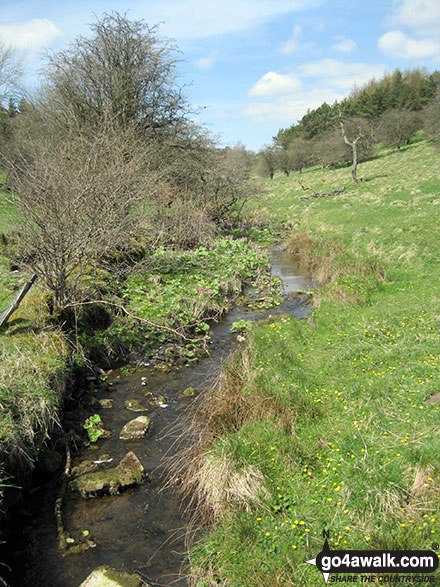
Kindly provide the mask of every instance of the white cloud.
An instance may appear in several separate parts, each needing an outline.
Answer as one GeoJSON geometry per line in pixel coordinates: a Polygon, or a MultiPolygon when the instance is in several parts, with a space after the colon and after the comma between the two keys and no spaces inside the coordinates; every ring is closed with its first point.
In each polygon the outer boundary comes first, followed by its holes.
{"type": "Polygon", "coordinates": [[[293,121],[300,120],[306,113],[308,109],[313,109],[319,107],[323,102],[332,103],[337,100],[339,101],[344,98],[344,94],[337,93],[333,90],[328,88],[322,88],[309,91],[301,90],[295,97],[283,99],[279,98],[271,102],[266,101],[250,105],[242,110],[242,114],[251,117],[255,123],[261,123],[272,122],[282,124],[287,123],[292,124],[293,121]]]}
{"type": "Polygon", "coordinates": [[[254,97],[272,97],[291,94],[296,92],[302,89],[302,83],[295,74],[281,74],[271,71],[260,78],[248,92],[248,95],[254,97]]]}
{"type": "Polygon", "coordinates": [[[409,27],[415,30],[418,34],[430,36],[431,35],[438,38],[440,29],[440,4],[439,0],[394,0],[392,13],[390,19],[393,25],[397,27],[409,27]]]}
{"type": "Polygon", "coordinates": [[[361,85],[369,81],[371,78],[380,76],[384,73],[386,69],[385,65],[378,64],[350,63],[344,62],[329,58],[326,58],[321,60],[302,65],[298,68],[301,76],[308,78],[319,78],[325,83],[337,88],[345,89],[349,89],[356,85],[361,85]]]}
{"type": "Polygon", "coordinates": [[[139,3],[136,12],[141,16],[147,18],[149,22],[163,22],[161,29],[165,34],[179,40],[189,39],[194,40],[222,34],[236,33],[254,27],[274,18],[290,13],[306,10],[323,4],[326,0],[270,0],[224,0],[220,2],[216,0],[170,0],[151,4],[145,10],[145,3],[139,3]]]}
{"type": "Polygon", "coordinates": [[[394,0],[392,11],[388,19],[394,29],[383,35],[378,41],[378,46],[382,51],[395,57],[413,59],[423,59],[435,57],[440,57],[440,42],[439,38],[440,24],[440,0],[394,0]],[[410,33],[404,32],[406,28],[410,29],[410,33]]]}
{"type": "Polygon", "coordinates": [[[295,25],[292,36],[281,46],[280,51],[286,54],[291,54],[298,50],[301,46],[300,39],[302,32],[302,27],[298,25],[295,25]]]}
{"type": "Polygon", "coordinates": [[[385,65],[374,65],[362,63],[348,63],[329,58],[301,65],[296,71],[289,74],[281,74],[271,71],[260,78],[248,92],[248,96],[262,98],[262,100],[248,105],[242,110],[242,114],[253,118],[254,122],[262,123],[269,122],[286,123],[301,119],[308,109],[313,109],[318,107],[324,102],[331,104],[336,101],[341,101],[355,85],[359,86],[367,82],[373,77],[381,77],[386,70],[385,65]]]}
{"type": "Polygon", "coordinates": [[[195,60],[195,65],[198,69],[205,70],[211,69],[214,65],[217,60],[218,56],[218,51],[212,51],[207,57],[201,58],[196,61],[195,60]]]}
{"type": "Polygon", "coordinates": [[[385,53],[387,53],[395,57],[412,58],[425,58],[437,56],[440,56],[440,43],[430,39],[416,40],[409,37],[399,30],[386,33],[379,39],[378,44],[379,48],[385,53]]]}
{"type": "Polygon", "coordinates": [[[341,38],[338,42],[333,45],[332,45],[331,49],[335,51],[346,53],[350,52],[356,48],[357,46],[356,42],[354,40],[346,38],[341,38]]]}
{"type": "Polygon", "coordinates": [[[40,18],[21,23],[13,23],[5,25],[0,25],[0,39],[8,45],[11,45],[19,49],[26,49],[35,51],[47,46],[53,41],[58,38],[64,36],[64,33],[51,21],[46,18],[40,18]]]}

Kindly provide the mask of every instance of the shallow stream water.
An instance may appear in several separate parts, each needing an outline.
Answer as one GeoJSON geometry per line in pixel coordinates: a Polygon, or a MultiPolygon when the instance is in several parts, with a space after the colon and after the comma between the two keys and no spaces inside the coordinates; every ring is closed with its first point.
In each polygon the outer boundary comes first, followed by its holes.
{"type": "MultiPolygon", "coordinates": [[[[153,587],[161,585],[186,585],[187,581],[182,571],[185,558],[185,535],[188,523],[180,495],[172,488],[164,489],[164,472],[159,469],[164,457],[173,453],[175,438],[170,430],[193,399],[182,396],[181,392],[191,386],[198,394],[212,385],[223,361],[236,345],[236,335],[230,332],[232,323],[243,318],[247,320],[258,320],[270,314],[288,313],[299,319],[303,318],[310,312],[305,296],[288,295],[282,305],[266,311],[246,311],[237,305],[211,329],[210,356],[194,364],[166,373],[157,373],[145,370],[127,376],[115,369],[108,378],[111,391],[98,391],[98,399],[109,398],[113,400],[111,408],[99,410],[105,428],[112,431],[112,435],[83,451],[80,460],[94,460],[105,452],[114,459],[109,466],[114,466],[130,451],[134,452],[149,475],[149,481],[143,485],[126,491],[120,495],[86,500],[69,493],[63,509],[64,526],[69,533],[76,536],[86,529],[96,543],[95,547],[78,554],[62,555],[57,545],[57,532],[54,514],[54,505],[59,487],[52,483],[38,489],[24,506],[28,519],[20,533],[13,541],[16,556],[10,562],[12,568],[11,587],[77,587],[97,566],[106,565],[121,571],[138,573],[153,587]],[[148,414],[154,425],[152,433],[141,440],[123,442],[119,438],[119,432],[128,421],[139,415],[127,409],[123,403],[128,399],[136,399],[145,404],[145,390],[167,397],[166,407],[160,407],[148,414]]],[[[291,257],[278,246],[271,250],[272,274],[282,278],[286,295],[299,290],[306,291],[313,287],[313,283],[298,276],[291,257]]]]}

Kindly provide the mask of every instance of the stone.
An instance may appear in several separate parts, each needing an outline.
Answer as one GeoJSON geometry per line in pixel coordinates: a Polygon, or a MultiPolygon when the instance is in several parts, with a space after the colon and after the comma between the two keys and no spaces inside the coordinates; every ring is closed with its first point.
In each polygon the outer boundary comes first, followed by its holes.
{"type": "Polygon", "coordinates": [[[142,405],[140,401],[136,399],[125,400],[125,407],[130,410],[136,412],[141,412],[146,411],[149,409],[143,405],[142,405]]]}
{"type": "Polygon", "coordinates": [[[135,440],[143,438],[151,429],[151,419],[147,416],[139,416],[126,424],[121,431],[120,436],[120,440],[135,440]]]}
{"type": "Polygon", "coordinates": [[[187,387],[182,393],[183,396],[186,397],[192,397],[194,396],[196,392],[194,388],[192,387],[187,387]]]}
{"type": "Polygon", "coordinates": [[[78,465],[74,466],[71,471],[71,474],[72,478],[76,478],[87,473],[94,471],[98,468],[97,464],[94,462],[89,460],[85,460],[78,465]]]}
{"type": "Polygon", "coordinates": [[[150,406],[155,407],[166,407],[167,405],[167,400],[165,396],[151,392],[144,392],[146,399],[150,406]]]}
{"type": "Polygon", "coordinates": [[[120,462],[118,466],[123,472],[124,470],[124,475],[129,475],[134,478],[140,482],[144,475],[144,468],[137,457],[134,452],[130,451],[126,455],[120,462]]]}
{"type": "Polygon", "coordinates": [[[80,587],[148,587],[148,585],[137,573],[131,574],[118,571],[106,566],[100,566],[93,571],[81,584],[80,587]]]}
{"type": "Polygon", "coordinates": [[[142,483],[145,479],[145,474],[143,466],[133,452],[129,452],[120,462],[116,467],[106,469],[84,474],[78,477],[71,482],[71,488],[79,492],[82,497],[86,499],[108,495],[116,495],[125,489],[129,488],[142,483]]]}

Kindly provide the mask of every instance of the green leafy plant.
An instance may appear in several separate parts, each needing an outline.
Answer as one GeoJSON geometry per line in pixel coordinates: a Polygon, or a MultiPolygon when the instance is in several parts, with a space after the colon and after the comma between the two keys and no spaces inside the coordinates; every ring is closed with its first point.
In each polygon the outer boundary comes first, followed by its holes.
{"type": "Polygon", "coordinates": [[[101,437],[103,433],[102,424],[102,420],[99,414],[95,414],[87,418],[83,426],[83,427],[87,432],[90,442],[93,443],[97,441],[101,437]]]}
{"type": "Polygon", "coordinates": [[[251,326],[253,321],[249,320],[239,319],[241,320],[235,321],[233,322],[230,329],[231,332],[242,332],[248,330],[251,326]]]}

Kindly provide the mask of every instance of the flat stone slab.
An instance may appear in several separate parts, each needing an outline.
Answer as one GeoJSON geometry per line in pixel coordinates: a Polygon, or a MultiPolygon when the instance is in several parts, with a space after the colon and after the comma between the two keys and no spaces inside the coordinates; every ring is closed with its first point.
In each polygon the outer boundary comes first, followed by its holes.
{"type": "Polygon", "coordinates": [[[95,569],[85,580],[79,587],[148,587],[148,585],[138,574],[130,574],[114,570],[107,566],[102,566],[95,569]]]}
{"type": "Polygon", "coordinates": [[[129,452],[120,462],[116,467],[106,469],[83,474],[75,479],[71,482],[71,488],[78,491],[81,495],[85,499],[109,495],[116,495],[120,493],[125,489],[142,483],[145,479],[144,468],[136,456],[133,452],[129,452]]]}
{"type": "Polygon", "coordinates": [[[136,412],[141,412],[148,411],[149,408],[145,407],[147,406],[142,405],[140,401],[136,399],[129,399],[124,402],[125,407],[129,410],[136,412]]]}
{"type": "Polygon", "coordinates": [[[120,440],[135,440],[143,438],[151,429],[152,424],[151,419],[147,416],[139,416],[125,425],[121,431],[120,436],[120,440]]]}

